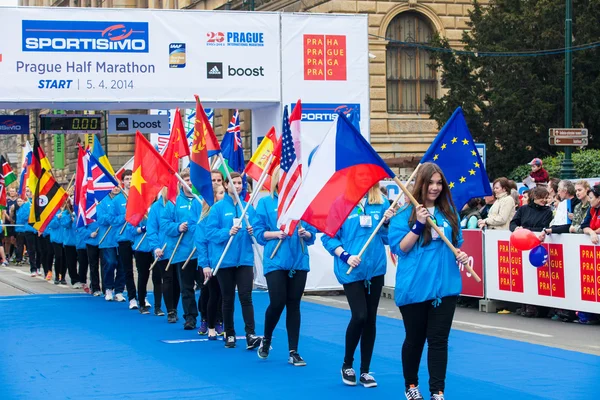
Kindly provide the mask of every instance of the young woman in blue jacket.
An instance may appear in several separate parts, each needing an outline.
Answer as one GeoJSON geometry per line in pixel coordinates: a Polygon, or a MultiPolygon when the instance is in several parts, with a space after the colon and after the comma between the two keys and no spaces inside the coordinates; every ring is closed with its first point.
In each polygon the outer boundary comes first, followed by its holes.
{"type": "Polygon", "coordinates": [[[278,193],[278,187],[275,183],[280,174],[277,167],[273,174],[271,195],[263,198],[259,201],[253,221],[254,232],[259,243],[264,246],[263,274],[266,278],[270,302],[265,314],[265,327],[263,340],[257,352],[260,359],[266,359],[269,354],[272,336],[274,330],[285,307],[286,309],[286,325],[288,337],[289,363],[295,366],[303,366],[307,364],[297,351],[300,331],[300,304],[309,270],[309,261],[308,246],[314,244],[316,233],[316,229],[308,224],[298,224],[291,237],[277,227],[278,193]],[[271,258],[273,252],[280,242],[282,242],[275,256],[271,258]]]}
{"type": "MultiPolygon", "coordinates": [[[[233,172],[231,176],[231,182],[227,182],[228,195],[222,200],[213,205],[207,218],[206,229],[206,234],[215,251],[211,253],[211,265],[216,266],[230,237],[233,236],[232,244],[223,260],[217,275],[223,299],[223,316],[226,335],[225,348],[236,348],[236,336],[234,324],[234,306],[235,290],[237,286],[245,327],[247,349],[255,349],[260,345],[261,339],[255,335],[255,327],[254,310],[252,300],[253,276],[253,268],[254,256],[251,237],[253,230],[252,226],[248,226],[245,221],[238,223],[242,212],[234,197],[234,190],[239,194],[242,190],[242,179],[240,174],[233,172]]],[[[251,205],[248,210],[248,218],[252,221],[254,210],[251,205]]],[[[247,205],[241,200],[241,209],[247,205]]]]}
{"type": "Polygon", "coordinates": [[[65,207],[60,216],[60,223],[62,232],[64,255],[64,265],[65,275],[68,270],[71,283],[74,289],[81,289],[82,287],[79,277],[77,265],[76,234],[75,236],[76,223],[73,211],[71,200],[67,198],[65,207]]]}
{"type": "Polygon", "coordinates": [[[366,387],[376,387],[377,383],[369,372],[376,334],[376,316],[386,270],[387,258],[384,245],[387,244],[387,225],[394,214],[388,201],[382,196],[378,183],[369,190],[367,194],[352,211],[334,237],[323,235],[322,242],[325,248],[334,258],[334,271],[338,281],[343,286],[351,311],[351,319],[347,328],[345,342],[345,354],[341,372],[343,383],[353,386],[357,385],[357,377],[353,368],[354,354],[360,341],[361,347],[360,383],[366,387]],[[382,218],[386,221],[360,259],[358,254],[382,218]],[[351,273],[347,274],[348,267],[352,267],[351,273]]]}
{"type": "Polygon", "coordinates": [[[428,215],[458,249],[462,244],[463,240],[457,211],[452,199],[448,184],[440,168],[434,163],[425,163],[421,165],[412,194],[420,205],[416,209],[411,205],[405,206],[392,221],[389,230],[389,242],[391,250],[399,256],[396,276],[395,301],[402,314],[406,335],[402,350],[402,363],[407,399],[423,399],[418,384],[418,370],[425,342],[428,341],[428,366],[430,378],[429,385],[431,400],[443,400],[444,396],[448,351],[448,340],[457,299],[462,287],[460,273],[456,262],[465,263],[469,256],[460,250],[457,257],[426,222],[428,215]]]}
{"type": "MultiPolygon", "coordinates": [[[[201,317],[201,325],[198,334],[203,335],[208,335],[208,340],[216,340],[218,336],[224,335],[222,316],[222,298],[219,284],[217,279],[211,279],[211,270],[217,265],[212,265],[210,255],[214,250],[214,245],[208,239],[205,233],[206,227],[206,223],[210,208],[205,202],[202,211],[203,218],[198,224],[194,238],[194,241],[198,258],[197,265],[199,270],[204,279],[199,300],[199,309],[201,317]]],[[[222,182],[213,184],[214,203],[222,200],[225,195],[225,189],[222,182]]]]}
{"type": "MultiPolygon", "coordinates": [[[[39,237],[37,232],[28,222],[31,206],[31,193],[28,187],[26,189],[26,193],[28,200],[21,205],[17,211],[16,216],[17,226],[17,232],[22,233],[25,239],[29,259],[31,276],[37,275],[44,255],[40,251],[40,245],[41,237],[39,237]]],[[[48,268],[44,262],[44,272],[47,277],[51,277],[51,264],[49,269],[45,269],[48,268]]]]}

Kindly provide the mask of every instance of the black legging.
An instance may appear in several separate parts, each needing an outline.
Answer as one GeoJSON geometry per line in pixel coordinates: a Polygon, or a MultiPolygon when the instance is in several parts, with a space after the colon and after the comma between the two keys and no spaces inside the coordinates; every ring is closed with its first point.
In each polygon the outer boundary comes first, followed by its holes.
{"type": "Polygon", "coordinates": [[[55,243],[51,242],[53,250],[54,256],[54,266],[55,274],[54,281],[66,281],[66,265],[64,255],[64,250],[63,245],[59,243],[55,243]]]}
{"type": "Polygon", "coordinates": [[[89,263],[90,274],[91,292],[93,293],[99,291],[105,292],[104,288],[100,286],[100,276],[103,276],[103,271],[101,272],[99,267],[100,265],[99,261],[100,257],[100,251],[98,246],[87,244],[86,246],[88,265],[89,263]]]}
{"type": "MultiPolygon", "coordinates": [[[[37,239],[39,243],[38,245],[39,253],[39,260],[38,264],[42,265],[46,275],[52,271],[53,262],[54,258],[54,249],[49,237],[50,236],[38,236],[37,239]]],[[[57,275],[54,279],[58,279],[57,275]]],[[[29,252],[29,248],[27,251],[29,252]]]]}
{"type": "Polygon", "coordinates": [[[351,319],[346,330],[345,347],[344,368],[351,368],[353,364],[355,351],[360,340],[361,362],[360,373],[368,373],[373,352],[376,335],[376,324],[377,310],[381,295],[382,288],[384,283],[384,275],[374,277],[370,279],[370,284],[366,281],[358,281],[343,285],[344,289],[351,311],[351,319]]]}
{"type": "MultiPolygon", "coordinates": [[[[149,269],[154,260],[151,252],[147,252],[135,251],[134,254],[136,262],[136,266],[138,271],[138,298],[140,306],[141,307],[145,305],[145,301],[147,294],[147,284],[149,279],[150,273],[149,269]]],[[[155,309],[160,308],[162,301],[162,290],[161,269],[155,267],[152,271],[152,276],[154,299],[154,305],[155,309]]]]}
{"type": "Polygon", "coordinates": [[[87,250],[85,249],[77,249],[77,259],[79,267],[79,273],[78,271],[79,281],[80,283],[85,284],[87,283],[88,265],[88,257],[87,250]]]}
{"type": "MultiPolygon", "coordinates": [[[[26,242],[27,250],[29,257],[30,268],[30,272],[33,273],[37,271],[40,267],[42,257],[43,257],[40,253],[40,244],[38,239],[40,239],[35,233],[27,232],[23,234],[26,242]]],[[[46,270],[45,265],[44,266],[44,270],[46,270]]]]}
{"type": "Polygon", "coordinates": [[[133,271],[133,256],[132,243],[128,241],[118,242],[118,252],[121,263],[124,269],[125,275],[125,282],[127,290],[129,302],[137,297],[136,288],[133,271]]]}
{"type": "Polygon", "coordinates": [[[154,268],[159,268],[161,272],[162,282],[162,291],[164,302],[168,312],[176,312],[179,303],[180,293],[180,287],[176,269],[172,264],[167,272],[165,269],[169,260],[164,258],[163,260],[157,262],[154,268]]]}
{"type": "Polygon", "coordinates": [[[424,302],[406,305],[399,307],[404,323],[406,335],[402,350],[402,362],[405,384],[407,388],[411,385],[418,385],[418,370],[425,342],[426,339],[428,343],[428,363],[430,392],[435,393],[445,390],[445,383],[448,355],[448,339],[456,306],[457,296],[443,297],[440,305],[434,306],[431,299],[424,302]]]}
{"type": "Polygon", "coordinates": [[[198,315],[198,308],[195,296],[195,285],[197,281],[201,281],[199,278],[199,273],[197,270],[197,259],[190,259],[185,269],[182,269],[184,262],[173,264],[171,264],[170,268],[175,269],[177,274],[178,274],[182,300],[183,316],[185,320],[189,319],[196,320],[198,315]]]}
{"type": "MultiPolygon", "coordinates": [[[[63,246],[64,250],[65,262],[65,275],[68,269],[69,276],[71,280],[72,285],[79,282],[79,275],[77,271],[77,251],[75,246],[63,246]]],[[[63,279],[65,279],[64,276],[63,274],[63,279]]]]}
{"type": "Polygon", "coordinates": [[[219,284],[217,279],[212,278],[206,283],[208,284],[202,286],[199,304],[199,309],[202,320],[207,322],[209,329],[214,329],[216,322],[222,322],[222,298],[219,284]]]}
{"type": "Polygon", "coordinates": [[[245,331],[247,335],[255,334],[255,327],[254,310],[252,300],[253,276],[253,266],[240,266],[236,267],[221,268],[218,272],[217,276],[221,290],[223,300],[223,304],[222,308],[226,337],[235,336],[234,317],[234,309],[235,289],[237,285],[238,295],[241,304],[243,317],[245,324],[245,331]]]}
{"type": "Polygon", "coordinates": [[[286,326],[288,337],[288,347],[290,351],[297,351],[299,338],[301,318],[300,309],[301,300],[305,287],[307,276],[307,271],[296,271],[290,276],[290,271],[286,270],[275,270],[265,275],[267,283],[270,302],[265,314],[265,327],[264,336],[266,340],[271,340],[273,332],[279,320],[284,308],[286,308],[286,326]]]}

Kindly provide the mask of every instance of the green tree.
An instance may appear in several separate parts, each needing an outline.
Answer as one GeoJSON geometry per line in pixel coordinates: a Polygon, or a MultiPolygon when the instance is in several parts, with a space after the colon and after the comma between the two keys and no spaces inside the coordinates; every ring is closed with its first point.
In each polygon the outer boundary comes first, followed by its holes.
{"type": "MultiPolygon", "coordinates": [[[[438,99],[429,98],[425,101],[431,108],[431,116],[441,127],[457,106],[462,106],[474,140],[487,144],[487,170],[490,178],[506,175],[516,166],[529,161],[534,157],[542,158],[556,153],[559,149],[548,145],[548,128],[564,126],[564,54],[520,57],[513,55],[519,52],[531,53],[540,50],[564,48],[564,28],[565,0],[492,0],[487,7],[473,1],[474,8],[470,13],[469,31],[463,33],[464,49],[473,53],[463,54],[452,52],[446,38],[435,37],[431,45],[448,51],[432,51],[433,65],[441,71],[441,84],[448,92],[438,99]],[[490,55],[483,52],[502,52],[514,54],[509,56],[490,55]]],[[[593,135],[600,126],[600,48],[573,52],[573,125],[587,127],[590,132],[590,147],[599,147],[599,135],[593,135]]],[[[574,45],[596,42],[600,36],[600,2],[595,0],[574,0],[574,45]]]]}

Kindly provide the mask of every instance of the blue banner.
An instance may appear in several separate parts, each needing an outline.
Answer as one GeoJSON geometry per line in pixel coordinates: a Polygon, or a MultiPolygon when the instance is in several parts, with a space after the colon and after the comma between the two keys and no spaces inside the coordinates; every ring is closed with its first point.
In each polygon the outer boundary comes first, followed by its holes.
{"type": "Polygon", "coordinates": [[[0,115],[0,134],[29,134],[29,115],[0,115]]]}

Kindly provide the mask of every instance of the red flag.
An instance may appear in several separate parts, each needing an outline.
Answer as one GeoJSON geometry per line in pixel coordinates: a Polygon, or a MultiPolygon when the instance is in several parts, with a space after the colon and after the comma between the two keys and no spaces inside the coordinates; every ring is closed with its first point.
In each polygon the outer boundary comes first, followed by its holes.
{"type": "MultiPolygon", "coordinates": [[[[177,172],[179,169],[179,160],[186,156],[190,156],[190,151],[179,108],[177,108],[175,114],[174,121],[170,137],[163,157],[168,164],[177,172]]],[[[167,198],[175,205],[177,195],[178,179],[173,175],[168,186],[167,198]]]]}
{"type": "Polygon", "coordinates": [[[210,169],[208,157],[220,153],[220,147],[215,135],[197,95],[196,96],[196,113],[194,129],[194,135],[190,159],[190,179],[195,189],[199,192],[206,203],[212,206],[214,199],[210,169]]]}
{"type": "Polygon", "coordinates": [[[208,155],[209,158],[221,152],[220,146],[213,129],[203,108],[200,102],[198,95],[195,95],[196,101],[197,102],[195,128],[200,127],[199,132],[203,133],[204,138],[208,155]]]}
{"type": "Polygon", "coordinates": [[[155,149],[141,133],[137,130],[136,135],[133,172],[130,191],[126,211],[126,221],[134,226],[138,225],[161,189],[169,184],[172,175],[176,173],[173,169],[155,149]]]}
{"type": "Polygon", "coordinates": [[[85,171],[84,166],[84,162],[85,152],[82,147],[80,143],[78,143],[78,158],[77,162],[75,182],[74,201],[74,210],[78,218],[80,214],[79,212],[81,205],[81,195],[85,196],[85,193],[82,194],[82,189],[84,178],[85,171]]]}
{"type": "Polygon", "coordinates": [[[273,126],[263,139],[247,165],[245,171],[247,175],[256,181],[259,181],[270,155],[273,154],[274,156],[273,160],[269,169],[267,172],[268,176],[264,182],[263,186],[266,190],[270,190],[271,186],[271,176],[274,169],[280,164],[281,152],[281,138],[277,139],[275,128],[273,126]]]}

